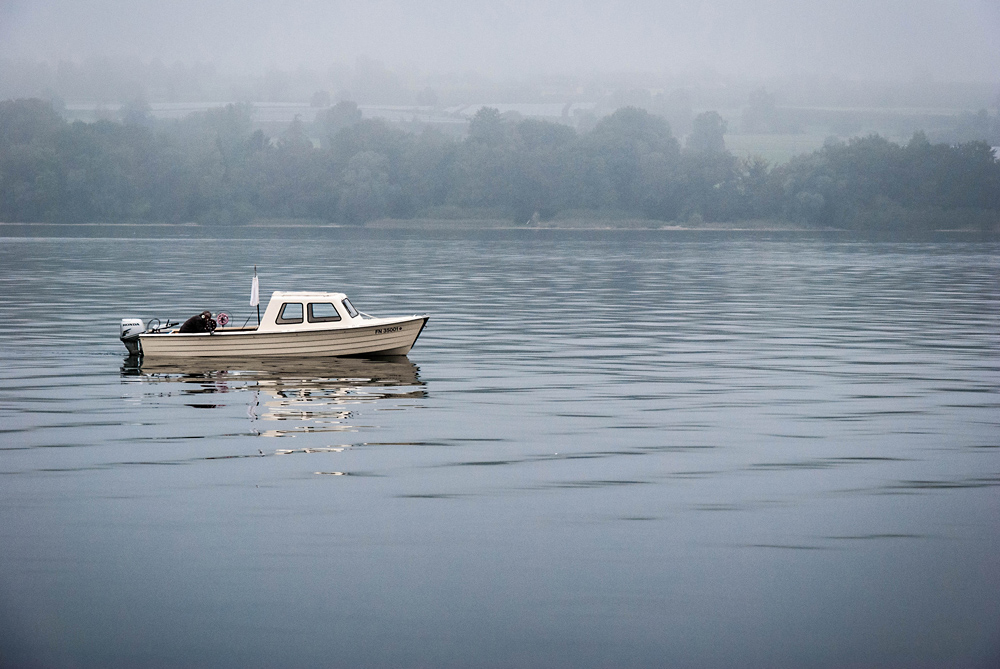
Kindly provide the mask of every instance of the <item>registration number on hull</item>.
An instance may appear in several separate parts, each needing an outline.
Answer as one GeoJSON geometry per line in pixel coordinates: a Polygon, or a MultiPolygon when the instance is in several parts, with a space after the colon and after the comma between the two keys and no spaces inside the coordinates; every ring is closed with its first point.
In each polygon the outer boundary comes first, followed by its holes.
{"type": "Polygon", "coordinates": [[[402,326],[394,326],[390,327],[382,328],[376,328],[373,333],[377,335],[392,333],[401,331],[403,329],[402,326]]]}

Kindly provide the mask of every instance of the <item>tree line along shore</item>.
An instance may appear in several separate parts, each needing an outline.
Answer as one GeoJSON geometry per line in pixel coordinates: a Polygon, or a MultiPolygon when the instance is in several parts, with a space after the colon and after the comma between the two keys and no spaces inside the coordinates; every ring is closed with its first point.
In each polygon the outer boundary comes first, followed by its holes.
{"type": "Polygon", "coordinates": [[[363,119],[355,104],[343,102],[325,111],[311,128],[314,142],[298,118],[277,138],[252,129],[253,105],[232,104],[168,122],[153,122],[141,108],[125,114],[123,121],[67,122],[45,100],[23,99],[0,102],[0,221],[64,223],[199,223],[205,225],[244,225],[264,219],[354,226],[386,221],[419,226],[429,221],[505,221],[514,226],[564,227],[573,220],[588,228],[598,220],[611,227],[766,227],[827,228],[879,232],[905,232],[944,229],[1000,231],[1000,163],[988,143],[933,144],[919,131],[902,146],[877,135],[828,142],[820,149],[775,166],[760,158],[736,158],[725,147],[726,122],[714,111],[698,115],[683,147],[665,119],[636,108],[620,108],[583,134],[556,122],[511,118],[488,106],[476,112],[463,139],[453,139],[431,128],[411,134],[378,119],[363,119]]]}

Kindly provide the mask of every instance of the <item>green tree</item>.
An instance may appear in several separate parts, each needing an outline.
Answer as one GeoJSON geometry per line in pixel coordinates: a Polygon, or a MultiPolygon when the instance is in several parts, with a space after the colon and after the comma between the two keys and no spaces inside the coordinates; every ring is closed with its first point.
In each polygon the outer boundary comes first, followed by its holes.
{"type": "Polygon", "coordinates": [[[513,185],[513,200],[510,204],[515,220],[522,222],[537,214],[542,218],[551,218],[563,205],[559,185],[561,177],[565,172],[569,154],[568,150],[577,139],[576,132],[571,128],[561,124],[527,118],[514,126],[512,159],[515,177],[513,185]]]}
{"type": "Polygon", "coordinates": [[[730,153],[686,152],[681,162],[680,172],[681,189],[684,194],[684,215],[688,218],[697,214],[706,221],[720,221],[731,220],[739,217],[740,207],[738,187],[737,161],[730,153]]]}
{"type": "Polygon", "coordinates": [[[342,130],[360,123],[363,119],[363,115],[356,102],[346,101],[341,101],[332,107],[318,111],[314,123],[323,146],[327,149],[332,143],[332,139],[342,130]]]}
{"type": "Polygon", "coordinates": [[[386,216],[394,194],[387,169],[385,157],[372,151],[364,151],[353,155],[342,175],[340,202],[341,219],[351,223],[360,223],[386,216]]]}
{"type": "Polygon", "coordinates": [[[313,144],[306,134],[300,115],[296,114],[289,126],[278,141],[278,146],[281,150],[301,152],[313,149],[313,144]]]}
{"type": "Polygon", "coordinates": [[[0,102],[0,150],[19,144],[50,144],[65,125],[64,121],[53,108],[50,102],[37,99],[20,99],[0,102]]]}
{"type": "Polygon", "coordinates": [[[726,151],[724,138],[727,128],[727,122],[715,111],[709,111],[698,115],[693,122],[692,132],[687,139],[686,145],[687,151],[712,154],[720,154],[726,151]]]}
{"type": "Polygon", "coordinates": [[[152,123],[151,108],[144,96],[139,96],[123,104],[119,112],[122,122],[127,125],[133,125],[149,127],[152,123]]]}
{"type": "MultiPolygon", "coordinates": [[[[618,207],[633,211],[642,211],[645,196],[643,189],[644,177],[642,171],[645,165],[658,165],[657,169],[662,170],[664,165],[676,164],[679,158],[680,148],[665,120],[636,107],[625,107],[600,120],[592,132],[581,138],[581,147],[590,160],[593,167],[590,176],[592,187],[600,188],[600,182],[606,179],[611,184],[614,195],[613,201],[606,202],[605,206],[618,207]],[[660,158],[653,161],[644,159],[651,154],[659,154],[660,158]]],[[[586,183],[578,186],[586,188],[586,183]]]]}
{"type": "Polygon", "coordinates": [[[399,203],[399,212],[404,215],[410,215],[426,208],[445,204],[453,187],[454,175],[453,171],[458,144],[435,128],[426,128],[421,133],[404,144],[402,153],[397,160],[399,168],[401,192],[402,198],[399,203]]]}
{"type": "Polygon", "coordinates": [[[405,131],[392,127],[384,119],[366,119],[343,129],[334,136],[330,149],[331,154],[338,163],[344,164],[357,153],[367,151],[378,153],[391,160],[397,159],[407,138],[405,131]]]}
{"type": "Polygon", "coordinates": [[[468,130],[468,142],[496,148],[506,145],[510,138],[510,128],[503,118],[498,109],[490,107],[481,107],[471,119],[468,130]]]}
{"type": "Polygon", "coordinates": [[[493,208],[517,219],[521,215],[515,212],[517,206],[518,172],[516,139],[512,124],[504,118],[496,108],[483,107],[471,118],[467,136],[456,152],[450,201],[461,206],[480,208],[493,208]]]}
{"type": "Polygon", "coordinates": [[[0,101],[0,220],[13,221],[50,221],[59,218],[63,207],[65,172],[57,152],[58,140],[66,125],[62,118],[53,110],[51,103],[35,99],[0,101]]]}

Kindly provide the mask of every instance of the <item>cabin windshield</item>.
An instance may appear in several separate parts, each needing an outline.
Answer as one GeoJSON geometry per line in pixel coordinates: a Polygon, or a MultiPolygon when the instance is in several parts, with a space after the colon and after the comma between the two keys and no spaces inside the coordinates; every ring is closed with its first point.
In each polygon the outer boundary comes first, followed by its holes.
{"type": "Polygon", "coordinates": [[[349,299],[345,298],[342,302],[344,306],[347,310],[351,318],[356,318],[360,313],[354,308],[349,299]]]}

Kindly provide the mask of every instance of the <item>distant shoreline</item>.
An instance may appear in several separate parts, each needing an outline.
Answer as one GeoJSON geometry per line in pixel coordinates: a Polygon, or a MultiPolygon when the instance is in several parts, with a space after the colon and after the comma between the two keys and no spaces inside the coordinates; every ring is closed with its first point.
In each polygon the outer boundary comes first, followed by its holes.
{"type": "MultiPolygon", "coordinates": [[[[349,231],[458,231],[466,232],[487,231],[614,232],[655,232],[826,233],[867,235],[863,232],[843,228],[806,226],[777,220],[756,220],[691,224],[640,219],[572,219],[548,221],[524,225],[501,219],[379,219],[360,225],[347,225],[312,219],[298,219],[258,220],[238,225],[207,224],[194,222],[175,223],[159,222],[130,222],[102,223],[0,222],[0,237],[5,229],[87,229],[110,228],[135,231],[148,229],[214,231],[304,229],[333,229],[349,231]]],[[[997,235],[997,231],[985,231],[972,227],[933,229],[922,231],[926,233],[948,233],[997,235]]]]}
{"type": "Polygon", "coordinates": [[[802,232],[821,231],[841,231],[830,228],[807,227],[779,221],[740,221],[691,225],[687,223],[667,222],[644,219],[560,219],[523,225],[519,225],[505,220],[491,219],[480,220],[470,219],[447,220],[443,219],[383,219],[369,222],[363,227],[377,229],[487,230],[545,230],[590,231],[604,230],[637,231],[755,231],[765,232],[786,231],[802,232]]]}

